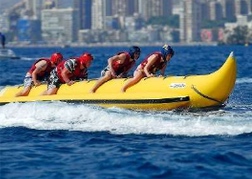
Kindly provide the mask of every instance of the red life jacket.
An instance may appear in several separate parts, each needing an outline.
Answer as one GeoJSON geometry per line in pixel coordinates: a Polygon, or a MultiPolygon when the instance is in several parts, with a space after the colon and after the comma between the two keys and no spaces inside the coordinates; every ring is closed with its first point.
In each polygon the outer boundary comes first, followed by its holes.
{"type": "MultiPolygon", "coordinates": [[[[87,74],[87,69],[84,65],[84,69],[80,69],[81,63],[80,65],[79,58],[74,58],[72,59],[68,59],[71,60],[75,60],[74,66],[74,70],[69,74],[68,73],[68,78],[71,80],[76,80],[82,78],[86,78],[87,74]]],[[[58,64],[56,68],[57,72],[57,75],[62,83],[66,83],[65,82],[63,79],[62,74],[61,74],[64,68],[66,68],[65,65],[68,61],[67,59],[66,61],[62,61],[59,65],[58,64]]]]}
{"type": "Polygon", "coordinates": [[[127,54],[126,55],[126,57],[123,63],[121,64],[117,61],[113,61],[112,66],[112,67],[116,73],[118,75],[122,73],[126,72],[135,64],[135,60],[131,61],[130,60],[131,58],[129,53],[127,52],[120,52],[116,55],[119,55],[123,53],[127,54]]]}
{"type": "Polygon", "coordinates": [[[159,52],[155,52],[151,54],[140,63],[142,64],[140,64],[142,69],[144,69],[144,68],[148,62],[148,59],[151,55],[156,54],[158,59],[154,62],[154,64],[150,67],[149,71],[154,74],[158,71],[162,69],[165,65],[166,63],[165,61],[161,61],[162,59],[162,54],[159,52]]]}
{"type": "Polygon", "coordinates": [[[47,65],[46,63],[46,68],[45,70],[38,73],[37,75],[37,79],[41,80],[42,79],[49,76],[49,75],[53,68],[51,64],[51,63],[50,59],[46,59],[42,58],[38,60],[32,65],[33,66],[29,69],[28,73],[29,72],[31,75],[32,73],[36,68],[36,67],[35,65],[39,62],[43,60],[46,61],[47,65]]]}

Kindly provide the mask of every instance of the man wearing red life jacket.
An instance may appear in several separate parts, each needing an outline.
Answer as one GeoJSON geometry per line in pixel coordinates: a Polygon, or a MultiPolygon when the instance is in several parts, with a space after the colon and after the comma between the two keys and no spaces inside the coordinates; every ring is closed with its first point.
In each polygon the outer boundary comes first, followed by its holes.
{"type": "Polygon", "coordinates": [[[66,83],[69,87],[70,86],[74,84],[76,80],[80,80],[87,79],[88,77],[88,73],[87,71],[91,64],[93,60],[93,56],[89,53],[85,53],[80,56],[81,57],[71,58],[69,59],[60,63],[50,74],[49,80],[48,82],[48,86],[47,90],[41,95],[49,95],[56,94],[58,90],[61,85],[66,83]]]}
{"type": "Polygon", "coordinates": [[[137,68],[134,73],[134,77],[126,82],[122,89],[122,92],[125,92],[127,88],[128,88],[139,82],[142,78],[147,77],[151,77],[155,75],[156,73],[156,72],[160,71],[160,75],[162,75],[163,77],[167,64],[173,56],[174,55],[174,51],[173,50],[169,45],[165,44],[162,48],[160,52],[155,52],[151,54],[146,58],[142,61],[142,62],[137,68]]]}
{"type": "Polygon", "coordinates": [[[114,78],[119,78],[126,77],[128,72],[134,65],[136,61],[140,56],[141,50],[140,52],[140,48],[136,46],[131,46],[128,52],[120,52],[117,54],[108,59],[108,65],[101,73],[101,77],[94,86],[91,90],[91,93],[95,93],[98,88],[103,84],[108,81],[114,78]]]}
{"type": "Polygon", "coordinates": [[[24,81],[24,89],[16,94],[16,97],[21,96],[27,96],[29,93],[33,85],[34,86],[36,87],[42,84],[40,83],[43,81],[47,81],[48,78],[50,73],[63,59],[63,58],[62,54],[57,52],[58,53],[53,53],[50,58],[51,59],[46,58],[42,58],[36,61],[29,70],[26,74],[24,81]]]}

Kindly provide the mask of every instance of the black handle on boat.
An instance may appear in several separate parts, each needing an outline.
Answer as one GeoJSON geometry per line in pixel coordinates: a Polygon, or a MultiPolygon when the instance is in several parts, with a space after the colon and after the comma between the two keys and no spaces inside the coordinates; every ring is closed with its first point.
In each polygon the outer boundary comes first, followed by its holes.
{"type": "Polygon", "coordinates": [[[197,89],[196,89],[194,85],[192,85],[192,88],[196,93],[205,98],[219,103],[222,105],[226,105],[224,103],[218,100],[208,96],[202,93],[197,89]]]}

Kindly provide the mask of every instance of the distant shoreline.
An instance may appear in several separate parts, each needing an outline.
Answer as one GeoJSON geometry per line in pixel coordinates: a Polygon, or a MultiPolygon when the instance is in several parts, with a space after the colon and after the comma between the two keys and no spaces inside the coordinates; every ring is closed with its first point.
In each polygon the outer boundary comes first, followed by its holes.
{"type": "MultiPolygon", "coordinates": [[[[125,42],[121,43],[98,43],[86,44],[82,43],[82,44],[77,43],[67,44],[32,44],[18,43],[20,44],[12,43],[8,43],[6,46],[6,48],[20,48],[35,47],[39,48],[39,47],[43,48],[48,47],[57,47],[61,48],[76,47],[114,47],[127,46],[136,45],[141,47],[156,46],[163,46],[165,43],[166,42],[158,42],[152,43],[148,42],[144,43],[135,42],[125,42]]],[[[168,44],[172,46],[217,46],[219,45],[215,42],[210,43],[200,42],[194,42],[192,43],[167,43],[168,44]]]]}

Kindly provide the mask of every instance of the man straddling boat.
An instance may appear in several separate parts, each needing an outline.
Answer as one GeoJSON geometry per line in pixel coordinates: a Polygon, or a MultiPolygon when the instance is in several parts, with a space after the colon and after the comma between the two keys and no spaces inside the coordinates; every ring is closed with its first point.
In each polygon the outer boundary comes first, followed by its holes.
{"type": "Polygon", "coordinates": [[[34,85],[36,87],[42,84],[40,83],[43,81],[47,81],[48,78],[50,73],[56,66],[58,64],[63,60],[63,58],[62,54],[57,52],[58,53],[53,53],[50,58],[41,58],[34,63],[30,69],[26,74],[24,80],[24,86],[23,90],[19,91],[16,95],[16,97],[21,96],[27,96],[34,85]]]}
{"type": "Polygon", "coordinates": [[[130,47],[128,52],[120,52],[113,56],[108,59],[108,66],[104,69],[102,70],[101,75],[101,76],[91,90],[91,93],[95,93],[98,88],[103,84],[108,81],[115,78],[119,78],[126,77],[126,76],[128,72],[134,65],[136,61],[140,56],[141,51],[139,47],[135,46],[131,46],[133,47],[130,47]]]}
{"type": "Polygon", "coordinates": [[[0,37],[2,48],[5,48],[5,42],[6,40],[5,35],[0,32],[0,37]]]}
{"type": "Polygon", "coordinates": [[[50,76],[48,82],[47,90],[41,94],[44,95],[49,95],[56,94],[58,90],[61,85],[66,83],[69,87],[70,86],[74,84],[76,80],[80,80],[87,79],[88,77],[88,73],[87,71],[89,67],[90,67],[93,60],[93,56],[89,53],[84,53],[79,57],[71,58],[65,61],[62,61],[55,69],[51,71],[50,76]]]}
{"type": "Polygon", "coordinates": [[[160,52],[155,52],[151,54],[142,61],[134,72],[134,77],[128,80],[122,89],[122,92],[124,92],[130,87],[134,85],[139,82],[142,78],[146,77],[150,77],[154,76],[157,71],[160,71],[160,75],[162,75],[163,76],[167,65],[167,61],[168,63],[173,56],[174,54],[174,52],[170,45],[165,44],[162,48],[160,52]]]}

